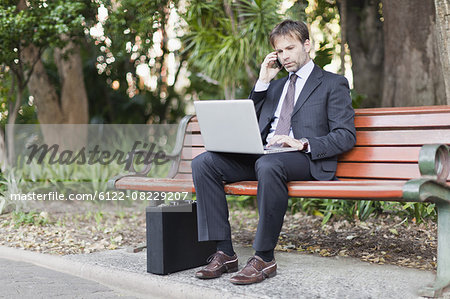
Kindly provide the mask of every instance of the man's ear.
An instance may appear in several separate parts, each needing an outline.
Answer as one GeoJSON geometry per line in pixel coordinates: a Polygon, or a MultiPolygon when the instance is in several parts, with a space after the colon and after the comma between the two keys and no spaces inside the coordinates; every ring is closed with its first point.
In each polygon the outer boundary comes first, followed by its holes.
{"type": "Polygon", "coordinates": [[[306,39],[304,43],[303,44],[303,45],[305,49],[305,51],[309,53],[311,49],[311,43],[309,39],[306,39]]]}

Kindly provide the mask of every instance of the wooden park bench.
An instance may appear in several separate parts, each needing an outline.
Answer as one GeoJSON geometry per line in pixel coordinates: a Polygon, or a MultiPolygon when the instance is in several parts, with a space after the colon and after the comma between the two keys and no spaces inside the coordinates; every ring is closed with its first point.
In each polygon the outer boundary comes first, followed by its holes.
{"type": "MultiPolygon", "coordinates": [[[[450,184],[449,180],[450,162],[449,146],[450,140],[450,106],[425,106],[418,107],[356,109],[355,125],[357,130],[357,143],[353,149],[339,157],[337,172],[338,181],[296,181],[288,183],[289,193],[291,197],[410,202],[432,202],[436,204],[438,215],[438,244],[436,281],[433,286],[423,288],[420,293],[425,296],[439,296],[445,287],[450,285],[450,184]]],[[[124,189],[146,191],[195,191],[192,181],[191,168],[191,159],[205,151],[196,116],[185,116],[179,126],[176,146],[174,152],[170,157],[172,161],[171,169],[168,178],[151,178],[146,176],[150,166],[143,170],[114,178],[112,183],[116,189],[124,189]]],[[[226,193],[232,195],[257,195],[257,181],[242,181],[224,185],[226,193]]]]}

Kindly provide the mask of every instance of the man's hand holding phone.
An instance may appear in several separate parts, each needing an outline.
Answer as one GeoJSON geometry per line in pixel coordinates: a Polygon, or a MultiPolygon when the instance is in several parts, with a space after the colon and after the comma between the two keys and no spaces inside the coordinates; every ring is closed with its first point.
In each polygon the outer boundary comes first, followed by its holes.
{"type": "Polygon", "coordinates": [[[262,64],[261,63],[261,68],[259,76],[259,80],[260,80],[265,83],[269,83],[278,73],[282,68],[282,65],[278,59],[278,57],[277,52],[270,52],[265,58],[262,64]]]}

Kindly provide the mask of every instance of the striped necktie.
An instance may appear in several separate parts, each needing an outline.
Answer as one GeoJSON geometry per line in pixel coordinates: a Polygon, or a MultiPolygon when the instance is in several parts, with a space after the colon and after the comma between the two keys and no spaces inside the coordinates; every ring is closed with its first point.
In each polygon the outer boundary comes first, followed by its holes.
{"type": "Polygon", "coordinates": [[[294,106],[295,88],[296,81],[298,77],[295,73],[290,76],[290,82],[288,88],[281,110],[280,115],[277,126],[275,131],[275,135],[289,135],[290,130],[291,126],[291,117],[293,110],[294,106]]]}

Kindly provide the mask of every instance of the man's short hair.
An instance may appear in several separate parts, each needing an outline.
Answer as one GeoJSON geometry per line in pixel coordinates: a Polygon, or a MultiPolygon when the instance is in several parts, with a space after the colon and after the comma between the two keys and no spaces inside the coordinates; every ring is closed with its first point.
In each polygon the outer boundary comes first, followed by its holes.
{"type": "Polygon", "coordinates": [[[274,42],[277,37],[283,36],[290,35],[299,39],[302,44],[309,39],[309,33],[308,28],[304,22],[298,21],[289,20],[285,20],[277,25],[275,27],[271,32],[269,37],[272,47],[274,47],[274,42]]]}

